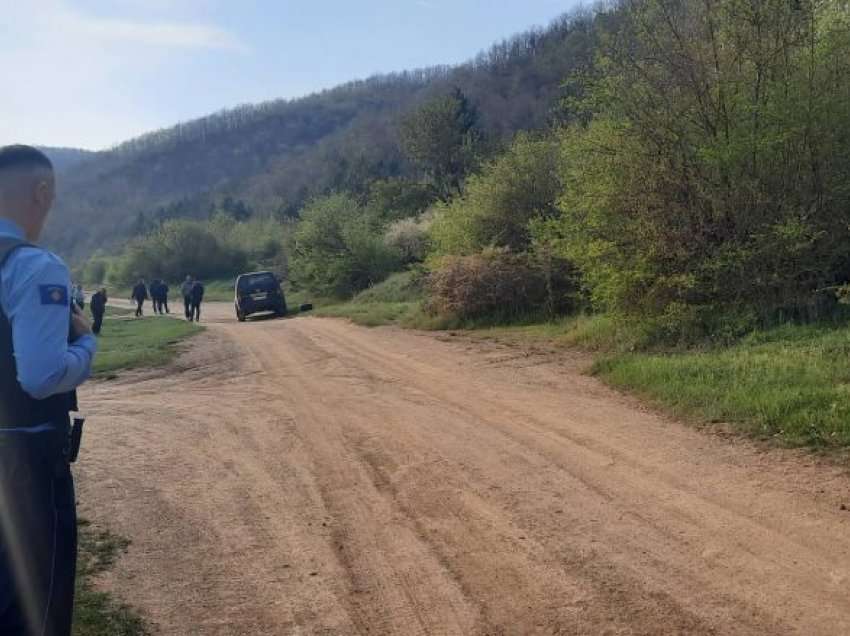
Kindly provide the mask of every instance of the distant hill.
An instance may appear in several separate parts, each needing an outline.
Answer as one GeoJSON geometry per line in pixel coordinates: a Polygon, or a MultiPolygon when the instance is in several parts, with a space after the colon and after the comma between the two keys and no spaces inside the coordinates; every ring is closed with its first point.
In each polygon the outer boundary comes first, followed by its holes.
{"type": "Polygon", "coordinates": [[[46,242],[71,260],[80,260],[96,249],[114,249],[138,230],[144,218],[177,216],[202,217],[208,214],[211,203],[227,196],[243,201],[256,215],[294,216],[310,194],[339,189],[355,189],[373,178],[413,174],[413,169],[402,155],[397,142],[398,123],[402,115],[432,96],[460,87],[480,111],[484,131],[492,141],[506,140],[519,130],[542,127],[550,120],[561,96],[563,79],[592,53],[592,17],[564,15],[547,28],[529,31],[501,42],[468,63],[455,67],[441,67],[370,78],[295,100],[281,100],[239,107],[141,136],[105,152],[81,156],[71,151],[52,151],[60,168],[60,197],[46,233],[46,242]]]}
{"type": "Polygon", "coordinates": [[[39,147],[39,149],[47,155],[58,171],[64,171],[85,160],[94,157],[97,153],[85,150],[73,148],[39,147]]]}

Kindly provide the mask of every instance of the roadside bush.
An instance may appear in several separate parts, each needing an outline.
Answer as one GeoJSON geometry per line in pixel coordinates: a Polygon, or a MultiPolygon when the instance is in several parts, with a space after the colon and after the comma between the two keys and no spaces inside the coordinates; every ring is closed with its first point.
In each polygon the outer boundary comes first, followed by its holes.
{"type": "Polygon", "coordinates": [[[574,286],[569,268],[561,261],[558,267],[545,268],[534,255],[512,253],[506,250],[487,250],[481,253],[469,256],[444,256],[432,270],[427,281],[428,298],[425,309],[429,314],[451,316],[463,320],[487,317],[499,320],[510,320],[525,316],[566,312],[572,307],[574,286]]]}
{"type": "Polygon", "coordinates": [[[400,255],[385,244],[381,230],[354,198],[344,194],[335,194],[316,199],[307,205],[302,213],[301,220],[290,239],[291,275],[294,283],[298,286],[320,294],[341,298],[348,297],[383,280],[391,273],[401,268],[400,255]]]}
{"type": "Polygon", "coordinates": [[[557,201],[562,191],[559,163],[560,151],[558,142],[553,139],[537,139],[525,133],[519,135],[505,153],[483,168],[481,172],[468,178],[463,195],[447,203],[438,204],[435,209],[436,214],[430,232],[435,252],[439,255],[470,255],[489,247],[508,248],[514,251],[526,251],[531,243],[530,223],[536,220],[552,218],[558,214],[557,201]]]}
{"type": "Polygon", "coordinates": [[[433,219],[431,214],[427,213],[417,217],[407,218],[392,223],[387,229],[384,236],[385,244],[399,254],[404,264],[421,263],[425,259],[429,246],[428,232],[433,219]]]}

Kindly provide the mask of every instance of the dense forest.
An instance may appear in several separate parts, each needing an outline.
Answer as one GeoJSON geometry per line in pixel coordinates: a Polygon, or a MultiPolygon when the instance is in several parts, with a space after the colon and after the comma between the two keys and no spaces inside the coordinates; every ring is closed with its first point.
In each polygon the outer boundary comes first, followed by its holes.
{"type": "Polygon", "coordinates": [[[599,311],[640,324],[650,340],[671,341],[734,337],[766,322],[819,319],[833,312],[850,278],[850,11],[842,0],[626,0],[595,12],[564,17],[546,31],[526,33],[497,46],[466,66],[358,82],[305,100],[237,110],[140,139],[68,170],[71,188],[94,178],[87,202],[107,207],[119,199],[130,203],[112,226],[138,232],[120,257],[99,261],[93,273],[124,281],[139,273],[175,277],[188,268],[181,245],[206,245],[202,253],[217,255],[206,276],[226,275],[236,268],[262,262],[287,273],[291,284],[322,296],[347,298],[403,270],[423,288],[425,312],[475,319],[486,315],[512,319],[532,311],[548,316],[576,310],[599,311]],[[249,152],[235,167],[226,159],[249,152]],[[143,208],[160,195],[160,207],[143,208]]]}

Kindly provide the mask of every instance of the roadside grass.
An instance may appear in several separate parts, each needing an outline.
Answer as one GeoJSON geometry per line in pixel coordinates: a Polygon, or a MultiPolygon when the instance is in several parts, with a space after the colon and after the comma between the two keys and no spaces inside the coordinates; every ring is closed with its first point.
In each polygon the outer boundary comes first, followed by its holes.
{"type": "Polygon", "coordinates": [[[771,440],[782,445],[815,449],[850,449],[850,323],[831,324],[787,325],[755,332],[731,345],[663,351],[646,349],[647,334],[638,326],[619,323],[604,315],[571,317],[535,324],[499,326],[473,331],[470,335],[519,345],[531,343],[555,346],[575,346],[597,354],[590,372],[611,386],[632,393],[673,415],[698,424],[717,424],[747,436],[771,440]]]}
{"type": "MultiPolygon", "coordinates": [[[[234,293],[235,279],[221,279],[204,282],[204,302],[233,302],[234,298],[234,293]]],[[[176,292],[175,299],[182,301],[179,291],[179,283],[171,287],[176,292]]]]}
{"type": "Polygon", "coordinates": [[[123,307],[119,307],[111,305],[107,305],[105,315],[108,319],[110,317],[117,318],[131,316],[135,313],[132,309],[123,307]]]}
{"type": "Polygon", "coordinates": [[[373,303],[359,303],[351,302],[330,305],[316,308],[314,314],[320,317],[329,317],[346,318],[361,326],[373,327],[394,324],[406,324],[410,316],[414,315],[418,308],[418,303],[408,303],[404,302],[396,303],[385,302],[373,303]]]}
{"type": "Polygon", "coordinates": [[[372,327],[393,324],[402,324],[406,326],[413,327],[422,314],[420,307],[422,296],[421,286],[416,282],[414,272],[402,272],[394,274],[384,281],[360,293],[349,301],[335,300],[316,300],[314,312],[316,316],[346,318],[358,325],[372,327]]]}
{"type": "Polygon", "coordinates": [[[641,348],[643,343],[642,331],[635,329],[630,329],[605,315],[590,315],[580,314],[549,319],[538,316],[531,316],[523,321],[518,321],[508,324],[488,324],[483,321],[468,327],[475,331],[475,336],[497,339],[504,342],[546,344],[558,346],[574,346],[593,352],[633,351],[641,348]]]}
{"type": "Polygon", "coordinates": [[[193,323],[161,317],[148,317],[141,319],[127,318],[124,312],[133,313],[128,310],[110,307],[107,315],[113,317],[104,321],[102,332],[98,340],[98,351],[94,364],[93,373],[95,377],[109,377],[118,371],[143,367],[161,366],[167,363],[175,356],[177,351],[174,345],[200,332],[203,328],[193,323]]]}
{"type": "Polygon", "coordinates": [[[140,617],[129,607],[114,600],[109,594],[95,590],[95,580],[98,575],[110,569],[118,558],[129,546],[129,541],[93,527],[86,519],[80,519],[78,523],[79,535],[79,553],[77,571],[73,636],[145,636],[149,633],[140,617]]]}
{"type": "Polygon", "coordinates": [[[613,386],[633,392],[677,415],[705,422],[722,422],[745,434],[761,438],[770,438],[786,445],[825,449],[850,447],[850,326],[789,325],[751,334],[736,345],[708,350],[665,353],[621,353],[602,357],[593,367],[593,373],[613,386]]]}

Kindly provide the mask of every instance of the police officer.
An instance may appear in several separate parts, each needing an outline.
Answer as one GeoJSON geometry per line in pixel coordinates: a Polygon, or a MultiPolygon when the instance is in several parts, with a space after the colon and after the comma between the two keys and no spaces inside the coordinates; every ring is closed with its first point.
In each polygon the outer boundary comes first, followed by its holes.
{"type": "Polygon", "coordinates": [[[71,300],[69,270],[58,257],[31,244],[38,239],[54,199],[55,187],[52,165],[44,154],[28,146],[0,147],[0,634],[11,636],[68,636],[71,632],[76,561],[76,515],[73,482],[69,464],[70,454],[69,413],[76,410],[75,389],[88,378],[97,345],[88,321],[71,300]]]}

